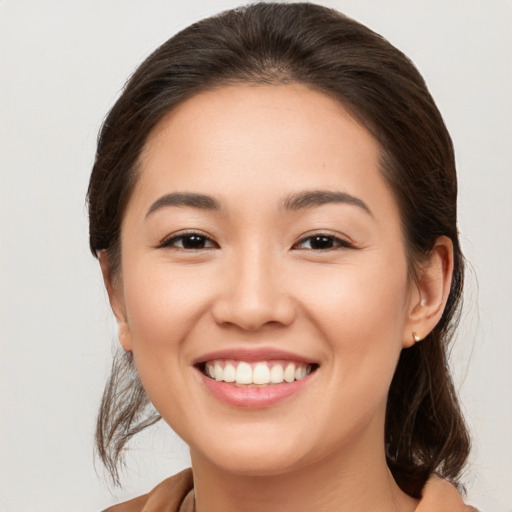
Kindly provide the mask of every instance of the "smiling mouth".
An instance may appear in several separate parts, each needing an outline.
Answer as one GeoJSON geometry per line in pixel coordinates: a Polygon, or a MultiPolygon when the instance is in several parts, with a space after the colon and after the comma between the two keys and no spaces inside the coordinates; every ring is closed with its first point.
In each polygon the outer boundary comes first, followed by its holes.
{"type": "Polygon", "coordinates": [[[207,377],[218,382],[223,382],[230,383],[236,386],[251,387],[271,386],[298,381],[308,376],[318,368],[317,364],[276,360],[268,361],[253,361],[249,362],[245,361],[220,359],[203,362],[196,367],[207,377]]]}

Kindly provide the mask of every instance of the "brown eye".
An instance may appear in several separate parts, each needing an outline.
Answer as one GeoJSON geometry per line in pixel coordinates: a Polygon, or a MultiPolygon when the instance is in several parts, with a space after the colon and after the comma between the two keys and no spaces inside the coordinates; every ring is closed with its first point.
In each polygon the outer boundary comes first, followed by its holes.
{"type": "Polygon", "coordinates": [[[352,245],[348,242],[332,235],[322,234],[317,235],[309,236],[299,241],[293,248],[296,249],[323,250],[335,249],[342,247],[352,247],[352,245]]]}
{"type": "Polygon", "coordinates": [[[218,247],[209,237],[198,233],[187,233],[175,236],[174,236],[164,241],[159,247],[167,247],[188,250],[195,250],[208,249],[218,247]]]}

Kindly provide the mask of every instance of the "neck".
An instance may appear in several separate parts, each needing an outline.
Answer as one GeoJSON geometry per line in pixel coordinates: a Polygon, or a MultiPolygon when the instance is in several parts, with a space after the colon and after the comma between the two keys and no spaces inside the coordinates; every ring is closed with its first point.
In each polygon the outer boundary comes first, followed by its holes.
{"type": "Polygon", "coordinates": [[[363,443],[364,450],[359,446],[352,446],[344,450],[342,454],[335,454],[304,467],[294,470],[271,475],[259,476],[239,474],[223,469],[191,451],[196,499],[196,512],[209,512],[221,510],[225,512],[280,512],[284,510],[330,512],[413,512],[417,505],[417,501],[402,492],[395,482],[387,466],[382,442],[373,444],[363,443]]]}

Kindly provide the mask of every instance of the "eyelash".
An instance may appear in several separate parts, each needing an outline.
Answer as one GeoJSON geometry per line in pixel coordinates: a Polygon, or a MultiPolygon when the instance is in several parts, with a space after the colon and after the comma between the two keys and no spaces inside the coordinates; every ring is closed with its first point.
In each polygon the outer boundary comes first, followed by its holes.
{"type": "MultiPolygon", "coordinates": [[[[158,248],[170,248],[185,251],[194,251],[209,250],[219,248],[218,244],[211,239],[210,237],[199,232],[192,231],[194,232],[187,232],[172,236],[162,241],[158,246],[158,248]],[[190,242],[193,237],[199,238],[205,244],[210,242],[211,247],[184,247],[183,244],[184,240],[188,238],[190,242]],[[182,246],[173,245],[180,241],[182,246]]],[[[292,250],[302,250],[297,247],[307,241],[311,242],[314,239],[321,239],[328,244],[332,245],[331,247],[319,248],[310,247],[305,249],[320,252],[324,252],[341,248],[354,248],[353,244],[347,240],[343,239],[331,234],[325,233],[314,233],[316,234],[309,235],[301,239],[292,246],[292,250]]]]}
{"type": "Polygon", "coordinates": [[[314,239],[323,239],[323,241],[327,241],[333,245],[333,246],[325,248],[315,248],[311,247],[306,249],[315,251],[322,252],[344,248],[353,248],[354,246],[352,243],[345,239],[340,238],[334,235],[327,233],[314,233],[316,234],[309,235],[301,239],[292,246],[292,249],[303,243],[307,241],[311,242],[314,239]]]}
{"type": "Polygon", "coordinates": [[[199,232],[192,231],[190,232],[186,232],[175,235],[163,240],[158,246],[158,248],[170,248],[178,250],[189,251],[208,250],[218,248],[218,244],[217,244],[208,236],[199,232]],[[182,245],[184,240],[188,238],[190,242],[191,237],[196,237],[202,239],[206,243],[212,243],[212,247],[188,248],[187,247],[172,245],[179,241],[181,241],[182,245]]]}

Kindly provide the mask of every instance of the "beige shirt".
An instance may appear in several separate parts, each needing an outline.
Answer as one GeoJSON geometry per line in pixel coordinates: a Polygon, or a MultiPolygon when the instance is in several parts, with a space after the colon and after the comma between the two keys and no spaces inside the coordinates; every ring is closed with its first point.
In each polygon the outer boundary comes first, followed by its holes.
{"type": "MultiPolygon", "coordinates": [[[[194,512],[194,500],[192,470],[187,469],[170,478],[165,480],[147,494],[109,508],[103,512],[194,512]]],[[[456,488],[448,482],[436,476],[432,476],[423,489],[422,498],[415,512],[466,512],[477,511],[472,507],[466,506],[456,488]]]]}

